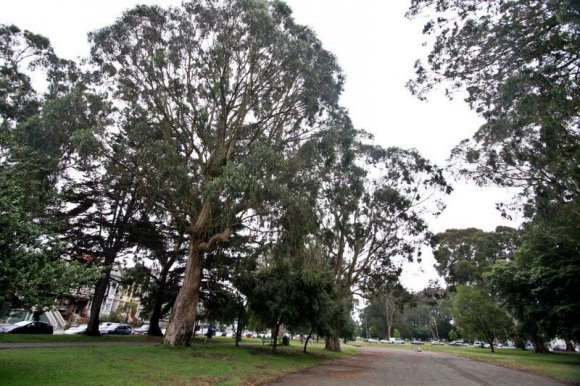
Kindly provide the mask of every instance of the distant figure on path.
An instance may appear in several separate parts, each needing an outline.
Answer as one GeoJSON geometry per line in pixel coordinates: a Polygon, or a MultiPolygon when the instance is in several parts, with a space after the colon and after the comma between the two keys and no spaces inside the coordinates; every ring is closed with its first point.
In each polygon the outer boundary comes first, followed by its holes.
{"type": "Polygon", "coordinates": [[[213,334],[213,330],[211,326],[209,326],[206,333],[206,339],[203,341],[206,342],[211,339],[213,334]]]}

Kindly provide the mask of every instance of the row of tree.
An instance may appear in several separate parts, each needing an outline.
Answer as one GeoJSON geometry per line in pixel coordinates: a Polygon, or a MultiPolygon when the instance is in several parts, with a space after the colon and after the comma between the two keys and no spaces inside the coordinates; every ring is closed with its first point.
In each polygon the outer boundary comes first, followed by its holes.
{"type": "Polygon", "coordinates": [[[519,230],[497,228],[495,232],[484,232],[476,229],[450,230],[438,236],[434,242],[439,271],[452,287],[457,287],[457,302],[464,304],[456,312],[458,325],[474,323],[464,314],[488,311],[496,325],[487,323],[485,329],[496,331],[505,327],[505,313],[517,333],[536,342],[536,350],[545,349],[542,340],[555,337],[580,341],[580,302],[575,293],[580,277],[580,197],[580,71],[580,4],[576,1],[544,0],[525,1],[497,0],[483,2],[463,1],[413,0],[408,16],[429,15],[423,31],[433,44],[426,61],[417,61],[415,78],[408,87],[422,99],[429,90],[440,85],[451,86],[445,90],[451,96],[457,89],[466,92],[466,102],[486,120],[471,139],[463,141],[454,150],[451,158],[458,173],[479,183],[519,188],[520,193],[511,205],[501,204],[500,208],[506,217],[518,210],[525,222],[519,230]]]}
{"type": "MultiPolygon", "coordinates": [[[[148,294],[147,306],[152,318],[152,333],[159,334],[159,317],[172,310],[164,342],[171,345],[190,344],[200,300],[208,315],[225,308],[242,323],[255,319],[276,332],[282,324],[326,336],[328,349],[340,350],[339,337],[346,332],[354,295],[383,296],[387,316],[397,305],[390,296],[400,272],[397,261],[413,258],[430,237],[423,215],[443,209],[439,198],[451,191],[441,170],[412,150],[377,147],[366,133],[355,129],[338,102],[344,78],[332,54],[325,50],[311,29],[294,23],[289,7],[282,2],[195,0],[175,9],[141,5],[124,13],[115,23],[90,34],[91,56],[78,63],[58,58],[45,38],[9,25],[0,28],[0,180],[1,188],[0,285],[3,308],[19,305],[42,307],[68,289],[93,283],[95,289],[88,334],[98,334],[99,313],[113,266],[128,255],[135,260],[132,276],[148,294]],[[32,79],[45,79],[41,89],[32,79]]],[[[423,31],[434,36],[434,45],[426,64],[417,63],[417,78],[408,85],[419,96],[441,83],[467,90],[467,102],[487,120],[473,138],[458,145],[453,154],[457,171],[480,182],[522,188],[515,206],[527,219],[521,232],[499,229],[492,235],[471,230],[459,231],[457,236],[475,239],[444,251],[445,235],[439,235],[439,268],[451,285],[475,285],[509,310],[511,320],[536,337],[556,335],[578,339],[578,300],[573,297],[578,275],[579,151],[578,86],[579,10],[576,2],[494,0],[490,2],[413,0],[409,16],[428,10],[433,17],[423,31]],[[461,258],[467,243],[476,245],[461,258]]],[[[501,206],[506,216],[514,208],[501,206]]]]}
{"type": "Polygon", "coordinates": [[[17,306],[49,307],[57,295],[69,289],[93,283],[94,291],[87,334],[98,334],[99,314],[113,267],[125,258],[134,259],[130,276],[147,294],[146,307],[152,318],[150,334],[160,334],[159,319],[171,309],[164,343],[171,345],[190,344],[201,300],[210,319],[215,311],[228,309],[241,327],[251,317],[277,333],[281,325],[326,336],[328,349],[340,350],[339,336],[349,330],[353,293],[371,291],[398,274],[397,259],[412,259],[420,243],[426,243],[428,233],[423,214],[442,209],[436,200],[450,190],[440,169],[414,151],[376,146],[369,135],[353,127],[346,112],[337,104],[344,78],[332,54],[325,50],[311,29],[294,23],[290,9],[283,2],[196,0],[175,9],[141,5],[124,13],[115,23],[90,34],[91,56],[78,63],[57,58],[47,39],[13,26],[1,26],[1,127],[2,235],[0,275],[1,295],[5,308],[17,306]],[[31,80],[44,78],[44,90],[31,80]]]}

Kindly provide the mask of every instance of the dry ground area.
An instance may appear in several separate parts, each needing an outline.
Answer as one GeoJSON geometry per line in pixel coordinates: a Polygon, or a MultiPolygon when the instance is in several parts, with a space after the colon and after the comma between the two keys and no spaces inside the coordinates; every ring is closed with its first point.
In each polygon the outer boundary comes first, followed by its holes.
{"type": "Polygon", "coordinates": [[[375,348],[365,348],[360,350],[360,354],[355,357],[336,361],[308,369],[302,372],[284,377],[271,384],[278,386],[284,385],[325,386],[358,385],[356,386],[376,385],[477,386],[511,385],[509,386],[540,385],[554,386],[567,384],[555,380],[523,372],[438,352],[421,352],[375,348]]]}

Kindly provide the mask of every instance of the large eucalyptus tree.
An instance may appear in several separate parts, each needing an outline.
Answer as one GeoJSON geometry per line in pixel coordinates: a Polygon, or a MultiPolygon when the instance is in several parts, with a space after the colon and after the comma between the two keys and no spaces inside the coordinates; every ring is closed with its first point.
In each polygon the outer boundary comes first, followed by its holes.
{"type": "Polygon", "coordinates": [[[136,155],[144,193],[154,202],[171,213],[177,226],[185,229],[190,245],[184,280],[172,311],[164,342],[171,345],[189,344],[194,326],[203,265],[203,255],[222,243],[226,243],[235,231],[243,228],[247,216],[256,215],[273,192],[280,163],[314,132],[321,130],[329,111],[334,109],[341,90],[342,78],[333,56],[323,49],[320,42],[309,28],[294,23],[290,10],[284,3],[255,0],[232,1],[195,0],[177,8],[164,9],[154,6],[140,6],[128,11],[115,23],[92,34],[92,59],[118,107],[118,129],[127,152],[136,155]]]}
{"type": "MultiPolygon", "coordinates": [[[[318,203],[321,221],[320,239],[323,253],[329,260],[333,268],[335,280],[341,294],[341,300],[346,307],[354,294],[365,295],[375,292],[391,279],[395,281],[400,273],[401,258],[411,260],[420,255],[420,245],[426,243],[430,235],[424,217],[429,213],[438,212],[442,209],[441,196],[452,191],[444,178],[442,170],[422,157],[414,150],[406,150],[394,147],[385,149],[369,143],[364,134],[353,130],[347,118],[342,121],[344,126],[331,135],[321,148],[321,173],[324,177],[318,203]]],[[[340,351],[340,340],[335,336],[327,339],[327,349],[340,351]]]]}

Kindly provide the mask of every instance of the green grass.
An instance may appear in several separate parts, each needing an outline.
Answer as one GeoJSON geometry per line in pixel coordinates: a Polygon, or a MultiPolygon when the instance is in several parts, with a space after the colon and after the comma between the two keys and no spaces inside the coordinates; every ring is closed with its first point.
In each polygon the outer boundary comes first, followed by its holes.
{"type": "Polygon", "coordinates": [[[160,345],[150,346],[107,346],[48,348],[35,348],[0,350],[0,380],[3,385],[29,385],[33,384],[54,385],[194,385],[216,384],[223,385],[255,384],[272,380],[282,375],[315,365],[327,359],[339,358],[355,354],[356,350],[351,348],[342,353],[329,353],[324,351],[322,345],[313,345],[307,354],[302,353],[299,345],[278,348],[278,354],[271,354],[271,347],[258,344],[237,346],[221,343],[219,339],[209,344],[197,344],[189,348],[173,348],[160,345]]]}
{"type": "MultiPolygon", "coordinates": [[[[355,354],[358,347],[377,347],[398,350],[414,350],[418,347],[410,344],[398,345],[370,344],[357,341],[343,347],[343,353],[331,353],[324,351],[322,343],[309,345],[309,353],[304,355],[298,342],[293,340],[290,347],[279,346],[277,354],[271,355],[271,346],[263,346],[260,339],[252,338],[244,339],[242,347],[233,347],[233,338],[215,337],[207,344],[202,343],[205,337],[197,337],[192,348],[171,348],[160,345],[146,346],[133,345],[53,348],[35,348],[0,350],[0,384],[5,385],[28,385],[32,384],[55,385],[190,385],[213,384],[224,385],[255,384],[272,380],[282,375],[315,365],[327,359],[339,358],[355,354]]],[[[498,349],[492,354],[490,350],[470,347],[433,346],[427,344],[420,347],[425,351],[444,352],[507,367],[514,368],[570,382],[580,383],[580,355],[564,353],[541,354],[513,349],[498,349]]],[[[98,341],[111,342],[135,342],[160,341],[160,338],[152,338],[145,336],[114,336],[92,337],[80,335],[0,335],[0,343],[17,342],[82,342],[98,341]]]]}
{"type": "MultiPolygon", "coordinates": [[[[488,363],[516,369],[569,382],[580,383],[580,354],[574,353],[560,353],[536,354],[533,352],[516,349],[508,349],[496,348],[495,353],[493,353],[488,349],[468,347],[446,346],[434,346],[426,344],[420,346],[422,350],[426,351],[443,352],[466,357],[488,363]]],[[[416,350],[418,346],[412,345],[408,343],[400,345],[370,344],[358,341],[351,344],[357,347],[377,347],[402,350],[416,350]]]]}
{"type": "Polygon", "coordinates": [[[16,334],[0,334],[0,343],[31,342],[81,342],[122,341],[137,342],[158,341],[160,342],[162,338],[156,337],[150,337],[146,335],[106,335],[95,337],[82,334],[72,335],[48,335],[40,334],[36,335],[16,334]]]}

